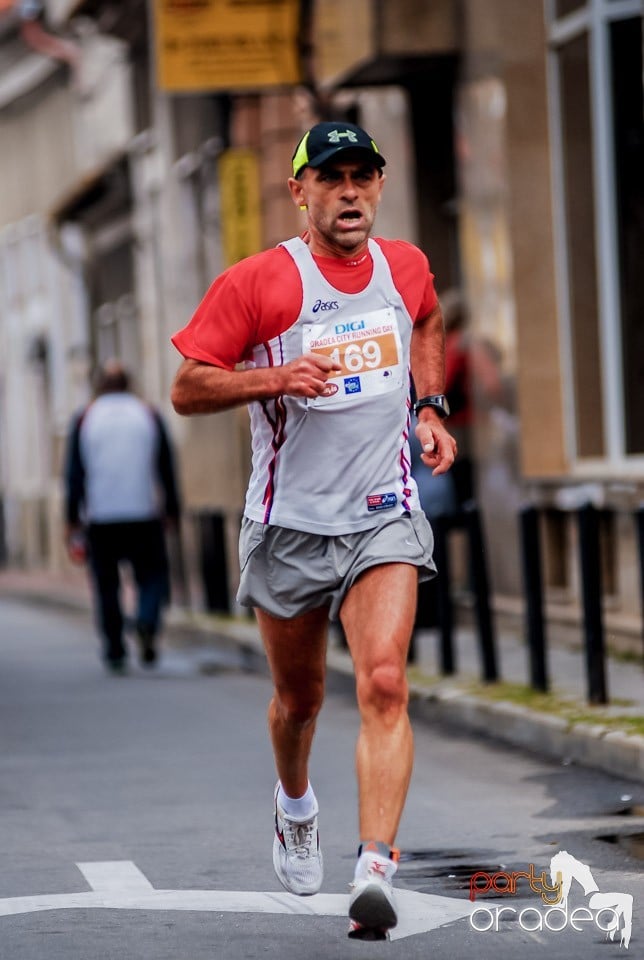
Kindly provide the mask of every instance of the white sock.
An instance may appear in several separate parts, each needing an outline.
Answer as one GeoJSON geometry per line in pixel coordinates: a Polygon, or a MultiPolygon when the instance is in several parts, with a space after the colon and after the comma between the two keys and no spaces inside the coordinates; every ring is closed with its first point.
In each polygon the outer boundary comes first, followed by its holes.
{"type": "Polygon", "coordinates": [[[291,798],[285,792],[280,782],[280,786],[278,796],[280,806],[288,818],[299,821],[303,821],[309,819],[318,812],[317,798],[309,781],[305,794],[299,798],[291,798]]]}

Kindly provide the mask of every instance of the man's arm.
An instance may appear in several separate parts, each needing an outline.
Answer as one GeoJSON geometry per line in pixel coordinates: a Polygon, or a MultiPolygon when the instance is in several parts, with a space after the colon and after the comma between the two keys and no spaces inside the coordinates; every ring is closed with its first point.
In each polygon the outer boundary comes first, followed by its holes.
{"type": "Polygon", "coordinates": [[[171,401],[176,412],[183,415],[214,413],[254,401],[270,399],[285,395],[313,398],[322,394],[327,380],[333,371],[338,371],[342,368],[326,356],[316,354],[306,354],[285,365],[281,366],[232,371],[191,359],[184,360],[177,373],[171,390],[171,401]]]}
{"type": "Polygon", "coordinates": [[[75,418],[69,429],[65,459],[64,481],[65,485],[65,516],[67,530],[81,528],[80,514],[85,492],[85,473],[80,450],[80,430],[83,414],[75,418]]]}
{"type": "MultiPolygon", "coordinates": [[[[411,371],[418,398],[443,393],[445,380],[445,335],[442,314],[438,304],[426,318],[416,321],[412,332],[411,343],[411,371]]],[[[436,410],[431,407],[424,407],[419,411],[416,433],[422,448],[421,460],[431,469],[434,475],[444,473],[452,466],[456,452],[456,444],[436,410]]]]}
{"type": "Polygon", "coordinates": [[[77,565],[86,562],[86,549],[82,533],[83,527],[80,514],[85,497],[85,472],[80,449],[80,429],[84,414],[79,414],[71,425],[68,433],[65,460],[64,478],[65,512],[64,541],[70,560],[77,565]]]}
{"type": "Polygon", "coordinates": [[[161,415],[157,410],[152,410],[157,427],[159,443],[157,466],[159,479],[164,495],[164,514],[166,519],[174,522],[178,520],[180,512],[180,503],[174,457],[168,433],[161,415]]]}

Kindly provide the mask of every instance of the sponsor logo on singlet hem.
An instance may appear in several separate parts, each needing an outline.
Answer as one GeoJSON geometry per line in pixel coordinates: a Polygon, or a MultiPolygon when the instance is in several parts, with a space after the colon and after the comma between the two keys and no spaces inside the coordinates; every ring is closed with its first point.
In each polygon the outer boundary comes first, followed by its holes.
{"type": "Polygon", "coordinates": [[[344,386],[345,394],[352,394],[361,392],[361,382],[359,376],[345,378],[343,382],[344,386]]]}
{"type": "Polygon", "coordinates": [[[398,500],[397,494],[392,492],[367,495],[367,508],[369,512],[388,509],[392,508],[397,504],[398,500]]]}

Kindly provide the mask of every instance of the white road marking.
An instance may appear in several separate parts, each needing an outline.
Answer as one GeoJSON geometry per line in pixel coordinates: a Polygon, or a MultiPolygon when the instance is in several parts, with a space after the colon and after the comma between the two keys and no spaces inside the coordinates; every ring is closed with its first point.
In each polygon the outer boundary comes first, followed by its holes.
{"type": "MultiPolygon", "coordinates": [[[[320,894],[303,898],[284,892],[260,892],[205,890],[156,890],[131,860],[77,864],[92,889],[88,892],[0,899],[0,917],[43,911],[98,908],[103,909],[192,911],[330,916],[348,916],[348,894],[320,894]]],[[[392,940],[427,932],[470,915],[473,906],[469,901],[396,889],[399,923],[390,933],[392,940]]]]}
{"type": "Polygon", "coordinates": [[[154,891],[152,885],[134,863],[130,861],[111,861],[107,862],[76,863],[89,885],[94,891],[123,893],[128,892],[137,893],[154,891]]]}

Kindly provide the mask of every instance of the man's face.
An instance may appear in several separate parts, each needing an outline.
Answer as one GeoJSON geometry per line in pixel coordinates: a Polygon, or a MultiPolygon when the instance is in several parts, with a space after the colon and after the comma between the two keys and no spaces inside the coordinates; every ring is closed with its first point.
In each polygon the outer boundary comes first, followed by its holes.
{"type": "Polygon", "coordinates": [[[322,255],[346,257],[359,252],[365,245],[373,226],[385,178],[375,166],[367,161],[338,160],[330,162],[317,169],[306,166],[299,179],[290,178],[289,185],[294,202],[300,206],[306,206],[311,251],[322,255]]]}

